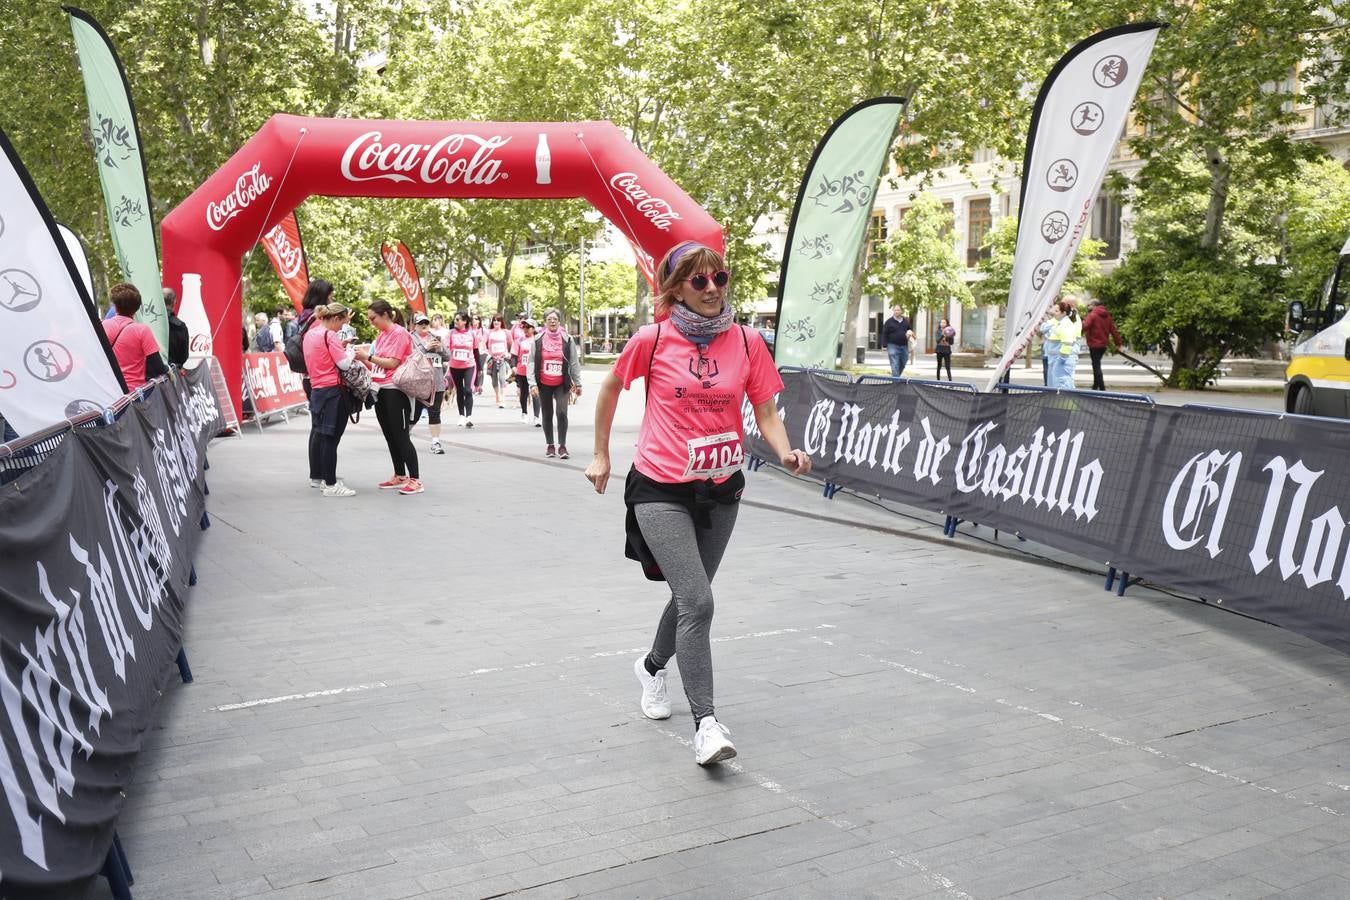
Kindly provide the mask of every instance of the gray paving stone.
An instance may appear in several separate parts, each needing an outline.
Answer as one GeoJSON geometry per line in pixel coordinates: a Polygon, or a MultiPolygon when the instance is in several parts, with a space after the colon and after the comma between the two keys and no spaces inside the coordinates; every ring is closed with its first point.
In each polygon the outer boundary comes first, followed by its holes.
{"type": "MultiPolygon", "coordinates": [[[[752,475],[735,538],[715,584],[718,709],[741,750],[735,765],[708,772],[691,764],[692,724],[672,665],[673,718],[653,724],[638,713],[631,660],[646,643],[667,592],[621,558],[622,497],[587,494],[584,453],[565,463],[541,460],[538,435],[487,411],[472,435],[450,428],[447,456],[423,459],[427,493],[402,499],[372,490],[388,467],[374,423],[363,421],[344,438],[338,467],[360,493],[341,507],[312,496],[303,479],[304,420],[212,446],[212,519],[196,562],[201,581],[188,606],[186,644],[198,681],[168,690],[119,826],[137,875],[136,898],[359,898],[523,896],[696,897],[1021,897],[1350,896],[1350,796],[1341,767],[1350,729],[1350,659],[1270,627],[1134,587],[1125,599],[1104,595],[1099,575],[1042,567],[985,545],[938,539],[937,524],[899,518],[842,495],[825,504],[817,487],[765,472],[752,475]],[[334,515],[353,513],[367,526],[359,550],[335,559],[306,550],[303,536],[329,533],[334,515]],[[408,555],[410,533],[438,547],[453,534],[468,542],[470,565],[441,552],[408,555]],[[219,705],[377,684],[381,686],[220,712],[219,705]]],[[[623,398],[614,446],[630,445],[642,400],[623,398]]],[[[588,446],[585,405],[576,413],[574,446],[588,446]]]]}

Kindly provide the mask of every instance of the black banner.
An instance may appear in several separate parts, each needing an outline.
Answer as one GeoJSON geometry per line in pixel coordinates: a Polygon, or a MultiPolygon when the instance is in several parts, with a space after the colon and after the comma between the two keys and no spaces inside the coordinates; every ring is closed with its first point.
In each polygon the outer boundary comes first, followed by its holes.
{"type": "Polygon", "coordinates": [[[0,808],[0,896],[73,896],[102,866],[140,747],[181,644],[183,608],[204,508],[204,452],[222,422],[205,365],[181,378],[159,383],[109,426],[71,429],[43,461],[0,488],[0,676],[0,780],[5,802],[0,808]]]}
{"type": "MultiPolygon", "coordinates": [[[[1344,652],[1350,652],[1350,505],[1350,426],[1341,421],[1192,407],[1158,407],[1081,392],[985,394],[921,384],[835,380],[825,373],[786,371],[778,403],[792,446],[811,453],[814,478],[1016,533],[1187,592],[1303,634],[1344,652]]],[[[776,459],[745,408],[748,452],[766,459],[776,459]]]]}

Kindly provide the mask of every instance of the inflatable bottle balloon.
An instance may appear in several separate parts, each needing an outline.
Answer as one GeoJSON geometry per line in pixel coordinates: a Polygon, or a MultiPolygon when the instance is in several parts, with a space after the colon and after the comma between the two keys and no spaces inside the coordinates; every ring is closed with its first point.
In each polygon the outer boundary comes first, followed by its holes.
{"type": "Polygon", "coordinates": [[[202,279],[199,274],[184,272],[180,308],[180,317],[187,326],[189,334],[189,359],[185,368],[195,368],[201,359],[213,355],[213,345],[210,323],[203,304],[201,288],[202,279]]]}
{"type": "Polygon", "coordinates": [[[536,184],[551,184],[551,155],[546,134],[539,133],[535,157],[536,171],[536,184]]]}

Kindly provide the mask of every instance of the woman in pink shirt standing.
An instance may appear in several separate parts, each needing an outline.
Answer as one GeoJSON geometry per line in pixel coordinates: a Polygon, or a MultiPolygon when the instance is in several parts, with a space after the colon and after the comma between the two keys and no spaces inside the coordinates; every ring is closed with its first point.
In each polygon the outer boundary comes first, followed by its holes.
{"type": "Polygon", "coordinates": [[[412,399],[391,383],[394,372],[414,352],[411,334],[399,322],[397,313],[388,301],[376,300],[370,304],[367,315],[369,320],[379,333],[373,346],[369,360],[372,365],[372,385],[378,389],[376,400],[376,415],[387,444],[395,472],[393,476],[377,486],[381,489],[396,489],[401,494],[411,495],[423,492],[417,454],[410,436],[412,418],[412,399]]]}
{"type": "Polygon", "coordinates": [[[350,318],[350,311],[341,304],[331,303],[315,307],[312,314],[315,324],[303,332],[302,347],[311,388],[309,402],[311,433],[309,448],[311,473],[316,473],[318,477],[311,477],[311,487],[321,488],[324,497],[349,497],[357,493],[336,478],[337,447],[343,435],[348,419],[348,399],[340,374],[352,365],[369,358],[368,351],[351,349],[336,334],[350,318]]]}
{"type": "Polygon", "coordinates": [[[482,395],[485,355],[485,344],[486,330],[482,325],[480,316],[473,315],[470,329],[474,335],[475,367],[473,382],[474,394],[482,395]]]}
{"type": "Polygon", "coordinates": [[[643,327],[626,346],[602,384],[596,404],[593,460],[585,472],[599,494],[604,492],[611,473],[609,439],[619,394],[638,378],[644,378],[647,401],[633,464],[625,483],[628,540],[626,555],[640,561],[649,580],[667,580],[672,594],[660,618],[651,651],[635,660],[634,669],[642,688],[640,707],[648,718],[665,719],[671,714],[664,667],[672,656],[677,657],[682,681],[695,723],[695,762],[707,766],[736,756],[728,731],[715,717],[710,636],[713,602],[711,583],[731,536],[744,483],[742,403],[749,398],[760,431],[786,470],[798,475],[810,472],[811,460],[806,452],[791,448],[776,408],[775,395],[783,386],[763,338],[756,332],[736,323],[724,293],[730,277],[720,253],[699,244],[686,241],[669,251],[659,267],[661,289],[653,307],[658,318],[668,311],[670,320],[643,327]]]}
{"type": "Polygon", "coordinates": [[[110,296],[116,315],[103,321],[102,325],[129,391],[134,391],[153,378],[167,374],[168,370],[153,332],[148,325],[133,320],[143,301],[138,289],[130,283],[119,283],[110,288],[110,296]]]}

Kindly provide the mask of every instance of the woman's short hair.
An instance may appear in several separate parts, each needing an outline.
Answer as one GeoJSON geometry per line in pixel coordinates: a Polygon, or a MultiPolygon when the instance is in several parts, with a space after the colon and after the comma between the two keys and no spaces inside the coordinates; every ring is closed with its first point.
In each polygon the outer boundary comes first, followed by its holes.
{"type": "Polygon", "coordinates": [[[142,298],[137,288],[129,283],[119,283],[112,286],[109,293],[112,304],[120,316],[133,317],[142,304],[142,298]]]}
{"type": "Polygon", "coordinates": [[[663,316],[677,301],[680,285],[694,273],[705,270],[718,271],[725,268],[724,256],[712,249],[696,242],[684,242],[672,248],[663,258],[657,270],[660,277],[658,292],[653,304],[653,311],[658,316],[663,316]]]}
{"type": "Polygon", "coordinates": [[[322,319],[327,319],[335,317],[348,317],[352,311],[341,303],[332,303],[315,308],[314,315],[322,319]]]}

